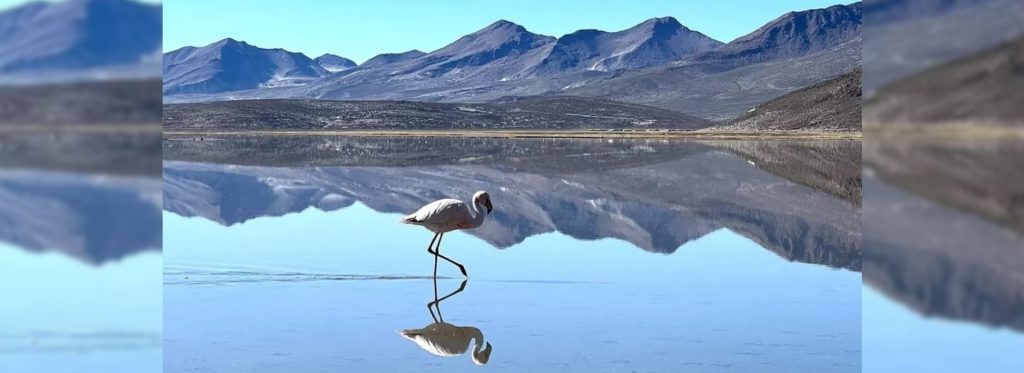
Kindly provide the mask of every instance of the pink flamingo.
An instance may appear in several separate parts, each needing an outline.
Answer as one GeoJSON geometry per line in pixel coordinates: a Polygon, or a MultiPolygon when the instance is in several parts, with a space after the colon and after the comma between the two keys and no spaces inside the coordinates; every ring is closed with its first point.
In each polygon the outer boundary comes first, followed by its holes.
{"type": "Polygon", "coordinates": [[[459,229],[473,229],[479,227],[484,221],[485,216],[491,213],[493,208],[488,192],[478,191],[473,195],[471,208],[462,201],[454,199],[443,199],[427,204],[414,213],[403,217],[400,222],[406,224],[420,225],[436,234],[429,245],[427,251],[435,256],[434,276],[437,277],[437,259],[442,258],[457,266],[465,277],[469,277],[463,265],[445,256],[440,253],[440,244],[444,233],[459,229]],[[432,250],[436,239],[436,249],[432,250]]]}

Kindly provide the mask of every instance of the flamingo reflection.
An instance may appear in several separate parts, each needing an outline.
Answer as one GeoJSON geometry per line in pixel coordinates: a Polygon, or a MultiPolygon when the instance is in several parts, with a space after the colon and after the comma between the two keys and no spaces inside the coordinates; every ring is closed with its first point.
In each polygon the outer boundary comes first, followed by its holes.
{"type": "Polygon", "coordinates": [[[441,313],[440,302],[462,292],[467,284],[467,280],[463,280],[459,288],[444,297],[438,298],[436,276],[434,282],[434,300],[427,305],[434,322],[422,328],[404,330],[400,332],[403,337],[416,343],[419,347],[436,356],[449,357],[461,355],[469,351],[470,341],[475,341],[472,353],[472,361],[478,365],[487,364],[492,350],[491,344],[485,341],[482,333],[478,328],[469,326],[458,326],[445,322],[441,313]]]}

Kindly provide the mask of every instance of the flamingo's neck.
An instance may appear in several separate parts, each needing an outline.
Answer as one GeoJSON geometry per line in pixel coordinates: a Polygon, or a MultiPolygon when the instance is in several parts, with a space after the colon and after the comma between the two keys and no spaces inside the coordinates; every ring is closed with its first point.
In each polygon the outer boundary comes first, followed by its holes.
{"type": "Polygon", "coordinates": [[[476,328],[471,328],[472,337],[475,341],[475,345],[472,354],[472,359],[474,364],[481,365],[487,364],[491,353],[491,345],[485,341],[482,332],[476,328]]]}
{"type": "Polygon", "coordinates": [[[472,219],[470,223],[473,228],[479,227],[483,223],[486,214],[480,207],[478,203],[475,200],[472,205],[473,214],[472,219]]]}
{"type": "Polygon", "coordinates": [[[475,340],[474,347],[474,352],[479,353],[481,349],[485,346],[485,342],[484,337],[481,331],[477,328],[470,328],[471,336],[475,340]]]}

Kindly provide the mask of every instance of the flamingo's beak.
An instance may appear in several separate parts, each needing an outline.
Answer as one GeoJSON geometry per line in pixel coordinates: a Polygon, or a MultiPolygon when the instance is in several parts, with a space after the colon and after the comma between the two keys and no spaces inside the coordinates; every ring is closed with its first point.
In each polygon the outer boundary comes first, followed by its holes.
{"type": "Polygon", "coordinates": [[[493,208],[492,204],[490,200],[486,200],[484,204],[487,209],[488,214],[490,214],[493,209],[493,208]]]}

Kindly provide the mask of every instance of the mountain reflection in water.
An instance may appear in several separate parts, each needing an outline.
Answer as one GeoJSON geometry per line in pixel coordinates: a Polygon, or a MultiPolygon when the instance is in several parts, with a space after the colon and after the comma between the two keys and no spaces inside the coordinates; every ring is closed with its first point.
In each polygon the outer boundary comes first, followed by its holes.
{"type": "Polygon", "coordinates": [[[1012,139],[990,140],[956,140],[919,138],[880,138],[865,144],[865,193],[864,204],[865,259],[864,281],[890,297],[922,314],[1024,331],[1024,220],[1022,205],[1024,179],[1019,171],[1024,168],[1024,142],[1012,139]]]}
{"type": "Polygon", "coordinates": [[[161,246],[161,155],[157,146],[160,140],[159,132],[141,131],[120,134],[100,133],[71,134],[56,132],[0,133],[0,241],[32,252],[57,251],[94,266],[122,259],[143,251],[159,251],[161,246]]]}
{"type": "Polygon", "coordinates": [[[58,251],[87,263],[97,265],[118,260],[142,251],[161,250],[160,179],[147,177],[96,175],[49,171],[0,169],[0,240],[29,251],[58,251]]]}
{"type": "Polygon", "coordinates": [[[578,239],[619,238],[649,252],[671,253],[684,244],[722,228],[734,231],[787,259],[855,270],[860,270],[859,142],[730,142],[708,143],[660,140],[611,140],[303,137],[291,138],[240,137],[236,138],[172,139],[164,143],[164,209],[183,216],[198,216],[227,225],[314,208],[329,211],[347,207],[358,201],[381,213],[405,213],[437,198],[469,196],[476,190],[489,190],[497,206],[490,222],[470,233],[498,248],[507,248],[537,234],[557,231],[578,239]]]}
{"type": "Polygon", "coordinates": [[[162,233],[161,196],[159,133],[129,130],[126,134],[31,131],[0,134],[0,278],[0,290],[5,295],[0,320],[0,371],[20,372],[103,371],[159,371],[162,360],[162,233]]]}

